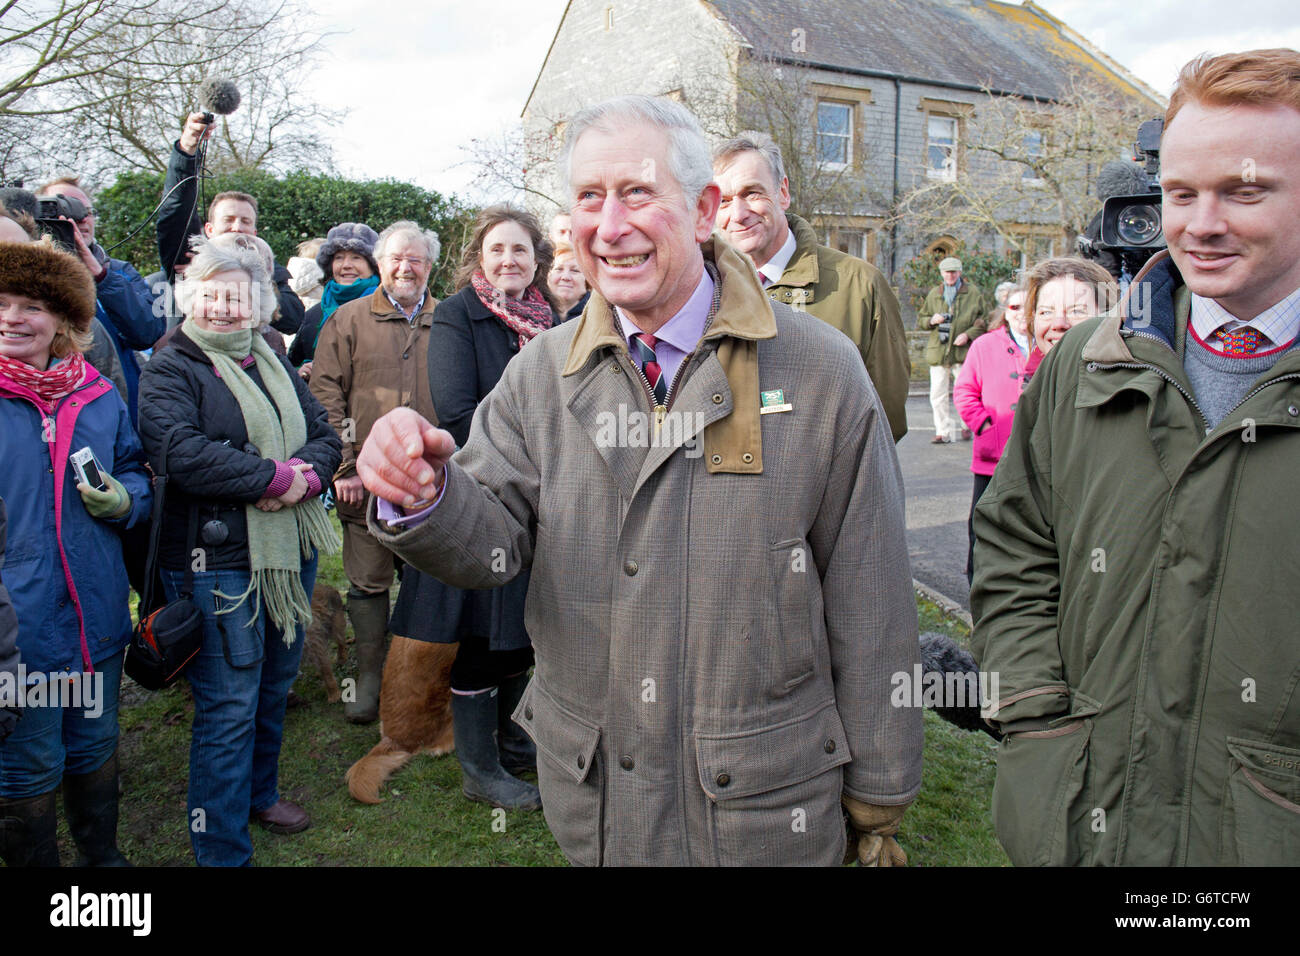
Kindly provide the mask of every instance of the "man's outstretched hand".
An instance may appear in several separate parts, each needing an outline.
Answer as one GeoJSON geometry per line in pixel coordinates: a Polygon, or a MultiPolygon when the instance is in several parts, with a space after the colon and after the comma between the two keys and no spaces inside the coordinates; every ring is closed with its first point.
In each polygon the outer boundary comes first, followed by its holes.
{"type": "Polygon", "coordinates": [[[429,504],[440,495],[445,474],[445,465],[457,448],[450,432],[436,428],[411,408],[398,408],[381,417],[372,428],[357,459],[357,471],[366,489],[377,497],[407,508],[429,504]]]}

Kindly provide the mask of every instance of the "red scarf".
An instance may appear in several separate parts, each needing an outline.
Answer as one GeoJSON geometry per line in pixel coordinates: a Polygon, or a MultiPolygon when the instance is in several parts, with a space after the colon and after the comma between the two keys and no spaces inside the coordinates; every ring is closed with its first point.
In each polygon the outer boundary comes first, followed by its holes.
{"type": "Polygon", "coordinates": [[[472,277],[472,286],[480,301],[502,321],[508,328],[518,334],[520,350],[536,335],[552,327],[554,315],[548,302],[535,285],[530,284],[525,291],[523,298],[518,300],[508,296],[498,290],[487,281],[482,270],[477,270],[472,277]]]}
{"type": "Polygon", "coordinates": [[[39,398],[51,407],[60,399],[68,395],[82,383],[87,367],[84,357],[81,353],[74,352],[68,359],[45,370],[40,370],[31,365],[0,355],[0,375],[14,383],[35,392],[39,398]]]}

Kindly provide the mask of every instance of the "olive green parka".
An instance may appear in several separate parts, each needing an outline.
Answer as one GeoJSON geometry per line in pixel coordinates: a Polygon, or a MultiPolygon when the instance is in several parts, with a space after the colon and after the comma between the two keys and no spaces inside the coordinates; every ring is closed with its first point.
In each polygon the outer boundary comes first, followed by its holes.
{"type": "Polygon", "coordinates": [[[1192,296],[1168,258],[1162,254],[1141,273],[1119,316],[1092,319],[1072,329],[1045,358],[1018,405],[1014,429],[997,473],[975,510],[974,649],[982,670],[998,677],[996,725],[1008,733],[1000,747],[992,814],[999,839],[1015,864],[1191,865],[1300,863],[1300,591],[1300,514],[1293,497],[1300,466],[1300,348],[1284,352],[1217,427],[1208,430],[1181,361],[1192,296]]]}
{"type": "Polygon", "coordinates": [[[927,295],[918,316],[917,329],[930,332],[925,355],[927,364],[948,366],[963,363],[970,343],[987,329],[987,314],[991,308],[990,300],[977,285],[963,276],[951,309],[945,303],[942,283],[931,289],[927,295]],[[947,344],[940,342],[938,328],[930,325],[933,315],[949,313],[953,315],[951,332],[947,344]],[[955,344],[956,338],[964,332],[968,335],[969,341],[961,347],[955,344]]]}
{"type": "Polygon", "coordinates": [[[912,367],[898,300],[882,272],[868,262],[818,243],[814,229],[800,217],[787,213],[786,218],[796,240],[796,249],[780,278],[765,289],[770,298],[809,313],[847,335],[856,345],[885,410],[896,443],[907,433],[906,403],[912,367]]]}

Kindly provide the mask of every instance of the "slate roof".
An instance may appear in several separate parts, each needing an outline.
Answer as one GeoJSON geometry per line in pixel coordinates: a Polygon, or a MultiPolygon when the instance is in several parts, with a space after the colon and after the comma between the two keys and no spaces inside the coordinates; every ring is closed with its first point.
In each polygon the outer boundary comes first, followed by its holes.
{"type": "Polygon", "coordinates": [[[760,56],[847,70],[866,69],[923,80],[934,80],[1039,98],[1057,98],[1065,93],[1065,78],[1071,65],[1094,73],[1130,93],[1157,99],[1159,95],[1049,14],[1031,3],[1017,4],[972,0],[963,3],[940,0],[708,0],[707,4],[760,56]],[[804,51],[797,50],[795,30],[801,28],[804,51]]]}

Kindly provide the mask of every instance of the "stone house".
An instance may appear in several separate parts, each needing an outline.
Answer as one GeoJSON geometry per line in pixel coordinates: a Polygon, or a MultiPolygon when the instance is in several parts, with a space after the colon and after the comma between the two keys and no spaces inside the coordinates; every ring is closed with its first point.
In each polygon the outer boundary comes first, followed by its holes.
{"type": "Polygon", "coordinates": [[[1072,250],[1078,215],[1091,215],[1098,203],[1088,198],[1096,171],[1106,159],[1122,158],[1139,120],[1164,112],[1161,96],[1066,25],[1031,2],[1020,4],[964,0],[569,0],[523,111],[526,179],[534,211],[548,217],[564,195],[554,168],[567,119],[584,106],[612,95],[634,92],[675,97],[694,110],[710,135],[720,139],[744,128],[763,129],[781,143],[792,182],[792,210],[813,221],[829,244],[875,263],[898,285],[903,265],[918,253],[945,254],[960,241],[1023,261],[1072,250]],[[1103,150],[1077,143],[1081,101],[1089,123],[1123,119],[1103,150]],[[1076,90],[1086,86],[1095,100],[1080,100],[1076,90]]]}

